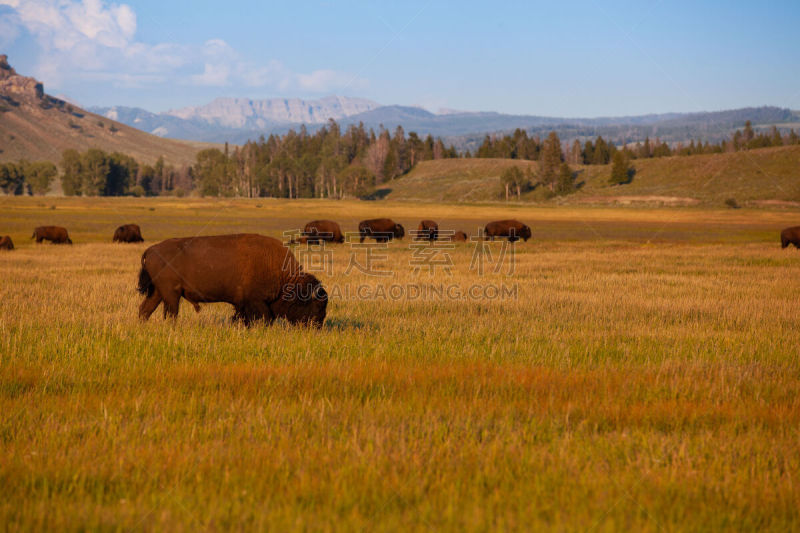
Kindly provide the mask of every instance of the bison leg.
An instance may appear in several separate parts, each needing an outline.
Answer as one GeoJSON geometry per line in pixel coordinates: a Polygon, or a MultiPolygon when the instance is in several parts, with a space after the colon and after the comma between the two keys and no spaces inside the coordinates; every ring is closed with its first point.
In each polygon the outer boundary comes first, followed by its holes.
{"type": "Polygon", "coordinates": [[[154,290],[152,294],[145,299],[140,306],[139,311],[139,319],[146,322],[158,306],[162,301],[161,295],[158,290],[154,290]]]}
{"type": "Polygon", "coordinates": [[[162,295],[164,303],[163,309],[164,313],[164,318],[171,318],[176,319],[178,315],[179,309],[179,305],[181,296],[176,292],[166,295],[162,295]]]}
{"type": "Polygon", "coordinates": [[[238,305],[234,308],[236,309],[232,320],[237,321],[241,321],[246,327],[250,327],[254,321],[264,319],[268,324],[274,320],[274,316],[272,312],[265,302],[259,301],[255,301],[238,305]]]}

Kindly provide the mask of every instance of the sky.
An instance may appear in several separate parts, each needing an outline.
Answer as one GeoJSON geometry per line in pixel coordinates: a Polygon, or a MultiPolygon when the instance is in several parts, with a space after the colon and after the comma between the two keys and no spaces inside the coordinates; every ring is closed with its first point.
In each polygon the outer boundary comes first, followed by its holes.
{"type": "Polygon", "coordinates": [[[127,105],[156,112],[207,103],[217,97],[271,98],[276,97],[316,98],[333,94],[371,99],[379,103],[420,106],[433,111],[449,109],[567,117],[591,117],[719,110],[768,104],[800,110],[800,1],[611,0],[559,2],[511,1],[498,4],[482,1],[441,2],[436,0],[276,2],[259,1],[139,0],[117,3],[100,0],[0,0],[0,50],[19,73],[40,78],[49,94],[65,96],[84,106],[127,105]]]}

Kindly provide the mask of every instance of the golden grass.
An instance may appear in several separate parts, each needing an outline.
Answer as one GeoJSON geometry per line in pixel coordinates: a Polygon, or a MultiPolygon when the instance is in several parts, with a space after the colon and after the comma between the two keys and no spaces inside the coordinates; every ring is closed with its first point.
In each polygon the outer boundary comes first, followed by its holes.
{"type": "Polygon", "coordinates": [[[8,530],[160,529],[389,530],[561,529],[566,530],[791,530],[800,528],[800,404],[798,251],[780,249],[774,229],[787,225],[785,213],[756,211],[547,209],[343,202],[99,200],[57,199],[55,211],[26,198],[0,204],[4,233],[12,233],[19,250],[0,255],[0,520],[8,530]],[[315,331],[278,324],[247,329],[230,324],[231,306],[207,304],[198,315],[185,304],[175,325],[156,315],[145,325],[135,319],[140,298],[134,288],[141,252],[157,238],[241,229],[277,235],[312,218],[333,217],[352,231],[352,220],[389,214],[411,227],[424,215],[463,228],[510,214],[532,224],[535,240],[517,246],[515,275],[478,275],[468,269],[473,245],[455,245],[453,274],[413,275],[408,240],[388,246],[386,266],[396,272],[390,280],[346,273],[348,246],[335,246],[333,275],[319,274],[326,287],[432,284],[517,284],[519,299],[502,301],[331,300],[325,328],[315,331]],[[69,227],[76,246],[33,245],[22,236],[39,223],[63,223],[69,227]],[[138,221],[148,244],[115,246],[109,242],[116,224],[138,221]]]}
{"type": "MultiPolygon", "coordinates": [[[[579,192],[556,200],[572,204],[584,202],[603,203],[614,197],[658,197],[689,198],[710,206],[723,207],[726,199],[733,198],[741,205],[767,200],[800,201],[800,146],[788,146],[731,153],[681,157],[657,158],[631,161],[637,173],[629,184],[612,186],[608,182],[611,170],[610,165],[574,166],[579,192]]],[[[429,202],[466,202],[487,201],[498,202],[503,200],[500,176],[508,166],[518,166],[524,170],[537,168],[536,162],[502,159],[447,159],[420,162],[409,174],[379,187],[392,190],[386,197],[392,200],[409,200],[429,202]]],[[[543,191],[539,189],[522,195],[523,202],[544,202],[543,191]]]]}

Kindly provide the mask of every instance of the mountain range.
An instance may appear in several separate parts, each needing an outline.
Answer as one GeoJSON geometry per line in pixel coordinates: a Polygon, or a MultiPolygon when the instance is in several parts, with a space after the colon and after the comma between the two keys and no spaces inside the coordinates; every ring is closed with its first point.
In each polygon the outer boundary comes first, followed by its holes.
{"type": "Polygon", "coordinates": [[[331,96],[316,100],[286,98],[255,100],[244,98],[218,98],[206,105],[154,113],[141,108],[118,106],[88,108],[92,112],[162,137],[199,141],[240,144],[272,134],[281,134],[304,125],[311,132],[333,119],[343,126],[362,123],[376,131],[382,127],[392,130],[401,125],[406,132],[443,137],[447,143],[462,149],[474,149],[486,134],[507,133],[519,128],[533,135],[543,136],[555,130],[563,141],[593,138],[599,135],[616,142],[634,142],[649,137],[668,142],[679,142],[694,139],[715,142],[729,135],[749,120],[757,127],[767,127],[773,124],[787,128],[800,126],[800,113],[784,108],[768,106],[711,112],[654,114],[621,117],[571,118],[446,110],[436,114],[419,107],[380,104],[366,99],[337,96],[331,96]]]}

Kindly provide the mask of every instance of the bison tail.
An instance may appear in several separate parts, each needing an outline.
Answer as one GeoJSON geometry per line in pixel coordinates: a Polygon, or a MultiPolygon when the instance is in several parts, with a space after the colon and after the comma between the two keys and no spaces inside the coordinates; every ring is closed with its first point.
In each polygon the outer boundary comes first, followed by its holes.
{"type": "Polygon", "coordinates": [[[149,273],[146,269],[144,265],[142,265],[139,275],[138,285],[137,289],[140,293],[149,297],[153,295],[155,288],[149,273]]]}

